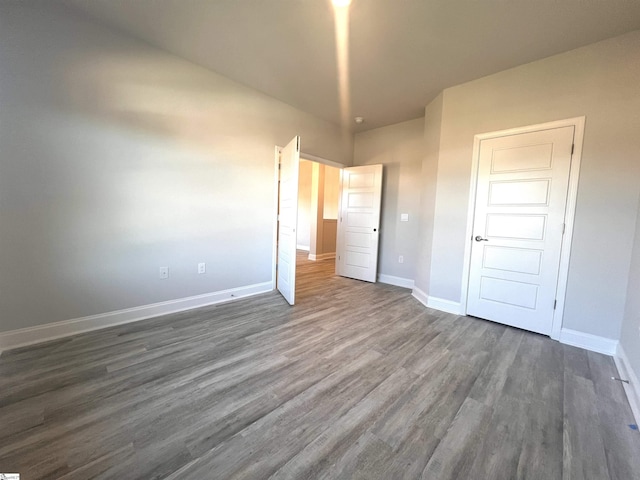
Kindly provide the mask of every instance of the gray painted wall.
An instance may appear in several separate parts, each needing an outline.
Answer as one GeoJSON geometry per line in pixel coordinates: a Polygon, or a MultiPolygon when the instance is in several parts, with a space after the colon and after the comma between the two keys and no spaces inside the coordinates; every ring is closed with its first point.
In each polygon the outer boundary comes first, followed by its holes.
{"type": "MultiPolygon", "coordinates": [[[[621,335],[620,339],[621,345],[626,355],[637,378],[640,378],[640,203],[638,206],[638,215],[636,219],[636,225],[634,246],[631,261],[626,303],[621,335]]],[[[636,385],[636,392],[639,387],[636,385]]]]}
{"type": "Polygon", "coordinates": [[[0,280],[0,332],[258,283],[271,281],[274,186],[274,145],[285,145],[295,134],[301,135],[304,152],[350,165],[353,145],[335,126],[190,63],[98,25],[66,9],[41,2],[0,2],[0,280]],[[159,266],[170,266],[170,279],[158,280],[159,266]],[[196,275],[196,263],[207,262],[207,275],[196,275]]]}
{"type": "Polygon", "coordinates": [[[354,157],[354,165],[384,164],[378,273],[414,280],[420,220],[420,185],[421,165],[423,154],[424,118],[409,121],[360,133],[355,136],[354,157]],[[409,213],[409,222],[400,222],[400,213],[409,213]],[[404,256],[404,264],[398,263],[399,254],[404,256]]]}
{"type": "Polygon", "coordinates": [[[442,118],[443,94],[441,93],[425,108],[424,131],[424,148],[421,171],[420,229],[418,247],[418,256],[415,274],[415,287],[424,293],[428,292],[431,268],[431,259],[437,180],[437,176],[442,118]]]}
{"type": "MultiPolygon", "coordinates": [[[[456,302],[460,301],[473,140],[475,134],[586,115],[586,127],[563,327],[618,340],[623,317],[640,190],[640,162],[637,157],[640,150],[640,96],[637,91],[640,74],[640,31],[629,34],[509,70],[445,90],[443,94],[443,103],[432,250],[428,253],[431,259],[429,295],[456,302]]],[[[421,245],[428,249],[428,242],[422,240],[421,245]]]]}

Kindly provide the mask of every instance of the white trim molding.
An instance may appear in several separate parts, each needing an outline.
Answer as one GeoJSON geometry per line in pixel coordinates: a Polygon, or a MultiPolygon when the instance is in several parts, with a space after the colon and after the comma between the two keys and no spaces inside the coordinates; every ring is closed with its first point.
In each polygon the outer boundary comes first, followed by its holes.
{"type": "Polygon", "coordinates": [[[636,424],[640,423],[640,383],[638,377],[634,371],[624,350],[621,344],[618,344],[617,352],[614,358],[619,374],[621,378],[629,381],[629,383],[622,383],[632,411],[636,420],[636,424]]]}
{"type": "Polygon", "coordinates": [[[271,286],[274,291],[277,287],[277,258],[278,214],[279,192],[279,170],[281,147],[275,145],[274,164],[274,184],[273,213],[272,236],[272,273],[271,286]]]}
{"type": "Polygon", "coordinates": [[[301,151],[300,155],[300,159],[314,162],[326,165],[332,167],[340,169],[345,168],[347,165],[337,162],[332,161],[325,158],[314,155],[301,151]]]}
{"type": "Polygon", "coordinates": [[[414,287],[414,281],[411,279],[400,277],[384,274],[377,274],[377,280],[382,283],[388,284],[404,288],[413,289],[414,287]]]}
{"type": "Polygon", "coordinates": [[[428,296],[425,292],[418,288],[414,286],[412,290],[412,296],[415,298],[426,307],[427,307],[428,301],[428,296]]]}
{"type": "Polygon", "coordinates": [[[559,339],[560,343],[582,348],[591,351],[611,356],[617,355],[616,354],[619,342],[616,340],[598,336],[570,329],[562,328],[560,332],[559,339]]]}
{"type": "Polygon", "coordinates": [[[308,255],[308,259],[312,261],[319,261],[323,260],[334,259],[336,256],[336,252],[329,252],[331,253],[315,254],[310,254],[308,255]]]}
{"type": "Polygon", "coordinates": [[[456,302],[449,300],[444,299],[431,296],[428,296],[427,306],[430,308],[441,311],[457,315],[464,315],[460,302],[456,302]]]}
{"type": "Polygon", "coordinates": [[[463,315],[461,303],[435,297],[427,295],[427,294],[418,288],[414,287],[411,295],[424,305],[429,308],[440,311],[456,315],[463,315]]]}
{"type": "Polygon", "coordinates": [[[160,316],[238,299],[272,291],[272,281],[178,299],[115,311],[79,318],[19,329],[0,333],[0,351],[26,346],[82,333],[160,316]]]}

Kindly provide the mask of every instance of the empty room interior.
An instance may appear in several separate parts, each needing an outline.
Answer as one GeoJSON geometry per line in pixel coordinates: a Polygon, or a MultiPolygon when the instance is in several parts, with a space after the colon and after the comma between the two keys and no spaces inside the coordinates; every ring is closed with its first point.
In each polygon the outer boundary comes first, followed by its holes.
{"type": "Polygon", "coordinates": [[[0,0],[0,477],[15,479],[574,479],[621,480],[640,478],[640,2],[567,0],[272,0],[0,0]]]}

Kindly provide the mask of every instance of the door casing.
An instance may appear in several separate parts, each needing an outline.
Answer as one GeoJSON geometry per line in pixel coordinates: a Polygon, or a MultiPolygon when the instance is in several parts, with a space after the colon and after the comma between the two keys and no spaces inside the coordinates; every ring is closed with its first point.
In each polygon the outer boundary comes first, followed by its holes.
{"type": "Polygon", "coordinates": [[[559,341],[564,313],[567,280],[569,269],[570,252],[573,233],[579,176],[584,134],[584,129],[586,118],[583,116],[550,122],[475,135],[474,140],[468,210],[461,295],[460,300],[461,313],[467,315],[467,298],[469,283],[472,241],[474,222],[479,161],[480,157],[480,144],[482,140],[537,131],[569,126],[575,126],[574,147],[571,162],[566,206],[564,220],[566,226],[565,233],[562,239],[560,261],[556,294],[557,303],[553,315],[551,338],[559,341]]]}

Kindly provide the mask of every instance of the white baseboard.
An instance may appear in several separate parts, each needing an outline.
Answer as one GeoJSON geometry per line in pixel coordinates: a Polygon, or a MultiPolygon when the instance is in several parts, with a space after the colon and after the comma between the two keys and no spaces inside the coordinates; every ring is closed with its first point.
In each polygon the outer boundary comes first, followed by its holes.
{"type": "Polygon", "coordinates": [[[612,356],[616,355],[619,341],[615,340],[586,333],[564,328],[560,330],[560,343],[578,347],[588,350],[607,355],[612,356]]]}
{"type": "Polygon", "coordinates": [[[412,292],[412,296],[415,298],[426,307],[428,306],[428,295],[420,289],[414,286],[412,292]]]}
{"type": "Polygon", "coordinates": [[[411,295],[424,305],[429,308],[457,315],[463,315],[461,303],[448,300],[430,296],[418,288],[414,287],[411,295]]]}
{"type": "Polygon", "coordinates": [[[330,259],[334,259],[336,256],[336,252],[329,252],[331,253],[326,253],[315,255],[317,254],[309,254],[308,259],[312,261],[318,261],[330,259]]]}
{"type": "Polygon", "coordinates": [[[382,283],[388,284],[405,288],[412,289],[414,288],[414,281],[410,279],[406,278],[389,275],[383,274],[377,274],[377,280],[382,283]]]}
{"type": "Polygon", "coordinates": [[[273,290],[271,281],[262,283],[194,296],[100,314],[4,332],[0,332],[0,351],[16,348],[90,331],[142,320],[163,315],[192,309],[268,292],[273,290]]]}
{"type": "Polygon", "coordinates": [[[456,302],[448,300],[430,296],[428,298],[427,306],[430,308],[441,311],[457,315],[463,315],[462,308],[460,302],[456,302]]]}
{"type": "Polygon", "coordinates": [[[627,357],[621,344],[618,344],[617,353],[614,358],[619,373],[622,379],[626,379],[630,382],[629,384],[623,383],[623,387],[624,389],[637,424],[640,423],[640,383],[638,377],[634,371],[627,357]]]}
{"type": "Polygon", "coordinates": [[[297,245],[297,250],[306,251],[310,251],[310,247],[309,246],[301,245],[297,245]]]}

